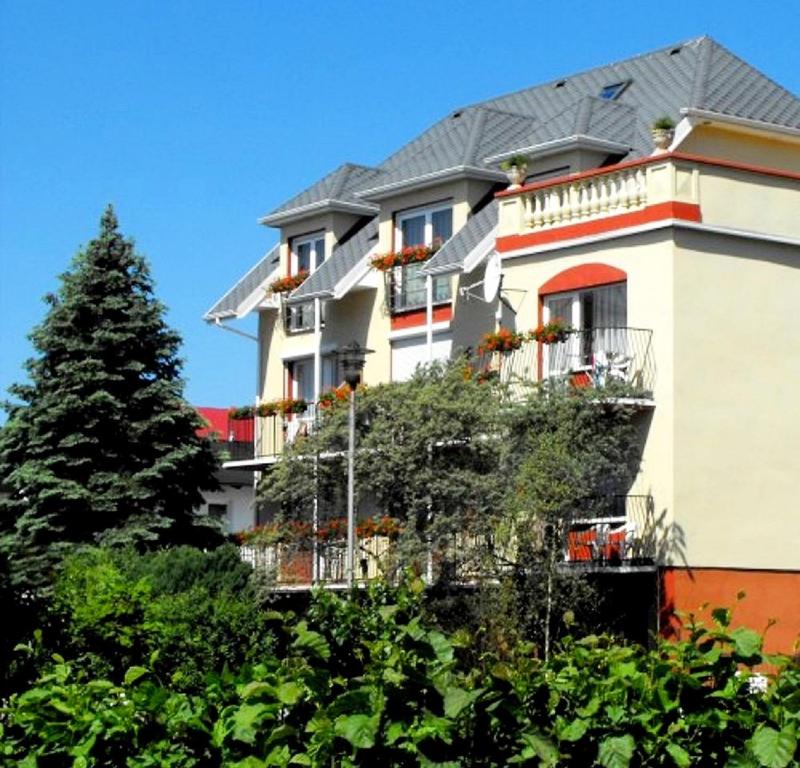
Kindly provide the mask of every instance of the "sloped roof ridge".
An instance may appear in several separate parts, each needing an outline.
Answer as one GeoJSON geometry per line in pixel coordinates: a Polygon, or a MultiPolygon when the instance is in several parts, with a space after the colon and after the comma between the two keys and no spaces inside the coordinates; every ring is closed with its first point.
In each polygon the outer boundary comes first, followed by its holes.
{"type": "Polygon", "coordinates": [[[608,62],[598,66],[589,67],[582,70],[555,77],[549,80],[520,88],[488,99],[465,106],[462,110],[478,107],[485,107],[505,100],[516,95],[524,94],[536,89],[546,87],[560,80],[567,80],[574,79],[595,71],[616,67],[636,61],[653,57],[676,48],[700,44],[703,40],[714,40],[705,34],[697,37],[691,38],[652,50],[644,52],[613,62],[608,62]]]}
{"type": "MultiPolygon", "coordinates": [[[[704,52],[708,59],[708,66],[710,70],[714,49],[724,53],[739,64],[756,73],[765,81],[783,93],[800,102],[800,97],[799,97],[758,68],[748,62],[710,36],[705,35],[699,40],[705,44],[706,53],[704,52]]],[[[696,103],[689,105],[693,107],[698,107],[703,106],[696,103]]],[[[692,97],[694,98],[695,94],[693,90],[692,97]]],[[[707,95],[704,91],[703,98],[707,95]]],[[[707,83],[707,72],[706,74],[706,85],[707,83]]]]}

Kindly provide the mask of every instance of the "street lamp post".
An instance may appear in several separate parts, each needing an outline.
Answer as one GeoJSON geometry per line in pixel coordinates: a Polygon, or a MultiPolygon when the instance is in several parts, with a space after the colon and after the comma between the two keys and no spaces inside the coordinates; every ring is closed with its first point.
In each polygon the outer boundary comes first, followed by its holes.
{"type": "Polygon", "coordinates": [[[347,521],[346,580],[348,589],[352,589],[354,582],[355,550],[354,471],[355,447],[355,390],[360,381],[366,355],[373,352],[354,341],[338,350],[339,363],[341,367],[342,376],[349,387],[349,429],[348,454],[347,521]]]}

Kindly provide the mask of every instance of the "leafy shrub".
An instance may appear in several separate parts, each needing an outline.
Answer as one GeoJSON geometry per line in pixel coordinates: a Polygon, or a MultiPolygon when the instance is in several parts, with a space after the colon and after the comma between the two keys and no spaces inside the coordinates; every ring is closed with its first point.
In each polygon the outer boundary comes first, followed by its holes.
{"type": "Polygon", "coordinates": [[[797,730],[800,719],[800,668],[785,658],[762,656],[760,635],[745,628],[730,629],[730,611],[717,609],[711,629],[689,622],[686,641],[662,643],[652,650],[618,645],[603,636],[564,641],[545,662],[535,655],[533,645],[521,643],[502,659],[487,653],[476,664],[467,632],[445,635],[426,618],[421,599],[422,585],[416,581],[398,591],[382,586],[344,598],[317,592],[303,621],[290,614],[264,613],[261,621],[276,637],[275,650],[237,671],[208,676],[203,695],[181,691],[146,665],[131,667],[118,684],[103,678],[85,681],[79,670],[59,657],[32,689],[14,696],[0,718],[0,752],[10,764],[29,766],[253,766],[510,766],[692,766],[785,768],[798,762],[797,730]],[[751,672],[766,660],[774,667],[765,692],[754,690],[751,672]]]}
{"type": "Polygon", "coordinates": [[[164,676],[180,690],[202,691],[207,673],[227,667],[235,668],[253,661],[271,649],[272,635],[264,630],[264,616],[248,580],[251,567],[241,562],[235,547],[225,546],[208,553],[185,547],[144,554],[100,548],[87,549],[68,558],[55,585],[51,624],[44,640],[75,660],[76,669],[118,681],[128,667],[147,663],[154,652],[153,671],[164,676]]]}

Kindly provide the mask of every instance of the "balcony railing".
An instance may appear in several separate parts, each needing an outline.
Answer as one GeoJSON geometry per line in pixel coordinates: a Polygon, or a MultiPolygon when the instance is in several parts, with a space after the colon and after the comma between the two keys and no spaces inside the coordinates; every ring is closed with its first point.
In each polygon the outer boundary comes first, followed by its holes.
{"type": "MultiPolygon", "coordinates": [[[[357,539],[354,569],[354,579],[361,584],[381,578],[389,579],[409,567],[430,584],[440,581],[455,584],[469,584],[485,579],[492,579],[509,570],[519,558],[514,542],[497,545],[491,533],[462,531],[422,545],[410,561],[400,562],[391,538],[383,535],[363,536],[357,539]]],[[[653,566],[657,549],[657,529],[652,496],[630,495],[588,499],[561,527],[564,564],[580,567],[653,566]]],[[[313,543],[309,540],[300,544],[243,545],[239,548],[242,559],[264,574],[278,587],[309,587],[313,584],[344,585],[346,581],[346,540],[341,538],[313,543]]]]}
{"type": "Polygon", "coordinates": [[[695,206],[699,204],[697,164],[680,155],[669,155],[644,158],[559,179],[547,180],[502,193],[499,197],[498,239],[524,234],[535,234],[542,231],[635,212],[664,203],[688,204],[695,206]]]}
{"type": "Polygon", "coordinates": [[[584,389],[589,388],[607,393],[610,397],[652,400],[656,373],[651,330],[625,327],[607,327],[569,332],[563,341],[548,344],[534,341],[525,342],[519,349],[504,353],[487,353],[478,360],[478,367],[487,374],[497,376],[501,382],[508,386],[513,396],[520,397],[530,390],[530,385],[545,381],[558,385],[584,389]]]}
{"type": "Polygon", "coordinates": [[[588,500],[583,511],[579,510],[566,526],[566,537],[564,553],[565,561],[572,564],[591,565],[648,565],[655,561],[657,546],[657,529],[653,499],[647,495],[627,495],[588,500]]]}
{"type": "Polygon", "coordinates": [[[315,428],[317,421],[317,407],[313,404],[309,404],[305,412],[286,416],[279,414],[255,417],[255,458],[268,458],[280,456],[287,445],[299,437],[310,434],[315,428]]]}

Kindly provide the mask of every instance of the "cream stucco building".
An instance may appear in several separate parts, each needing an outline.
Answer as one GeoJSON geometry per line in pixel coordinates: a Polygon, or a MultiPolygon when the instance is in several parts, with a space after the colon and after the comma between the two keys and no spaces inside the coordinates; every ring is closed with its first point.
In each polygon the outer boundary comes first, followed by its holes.
{"type": "MultiPolygon", "coordinates": [[[[705,602],[731,604],[740,589],[749,594],[739,618],[762,629],[771,617],[781,619],[769,636],[772,646],[788,649],[800,630],[800,521],[795,503],[800,472],[800,336],[795,313],[800,291],[800,101],[712,40],[704,37],[454,111],[375,168],[346,164],[265,217],[263,223],[280,229],[280,243],[205,315],[209,322],[225,323],[255,311],[259,319],[259,402],[292,397],[314,402],[339,381],[334,351],[353,340],[373,349],[363,374],[367,384],[407,378],[416,366],[478,344],[482,334],[502,326],[525,331],[558,315],[577,330],[568,341],[511,354],[503,362],[504,370],[537,379],[557,374],[583,386],[602,386],[609,377],[626,382],[645,434],[642,470],[630,497],[649,499],[644,513],[627,503],[620,513],[635,537],[657,529],[657,544],[648,554],[661,577],[664,629],[672,609],[691,610],[705,602]],[[427,261],[382,272],[370,267],[371,258],[414,245],[442,245],[427,261]],[[676,124],[667,146],[655,149],[650,126],[664,115],[676,124]],[[268,287],[278,278],[307,271],[310,275],[290,293],[272,293],[268,287]],[[510,186],[502,162],[525,157],[524,183],[510,186]],[[482,290],[500,274],[500,290],[482,290]]],[[[276,460],[305,417],[261,424],[250,466],[257,469],[276,460]]]]}

